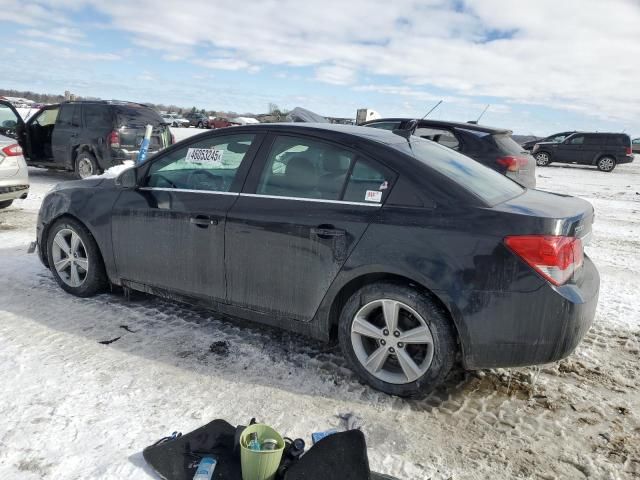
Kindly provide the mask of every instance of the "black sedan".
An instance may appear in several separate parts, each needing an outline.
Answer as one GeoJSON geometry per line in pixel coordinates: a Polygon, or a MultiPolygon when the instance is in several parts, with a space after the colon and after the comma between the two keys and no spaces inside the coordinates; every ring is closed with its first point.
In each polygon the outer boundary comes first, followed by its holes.
{"type": "Polygon", "coordinates": [[[36,234],[40,257],[63,289],[81,297],[93,295],[111,284],[176,299],[325,340],[338,338],[347,360],[364,381],[390,394],[406,395],[427,391],[442,382],[459,357],[467,369],[536,364],[558,360],[572,352],[592,323],[597,302],[600,275],[582,249],[591,232],[593,206],[580,199],[523,188],[515,182],[444,146],[413,136],[406,138],[381,129],[334,125],[278,124],[239,127],[203,133],[174,145],[114,178],[102,177],[60,184],[44,198],[39,215],[36,234]]]}

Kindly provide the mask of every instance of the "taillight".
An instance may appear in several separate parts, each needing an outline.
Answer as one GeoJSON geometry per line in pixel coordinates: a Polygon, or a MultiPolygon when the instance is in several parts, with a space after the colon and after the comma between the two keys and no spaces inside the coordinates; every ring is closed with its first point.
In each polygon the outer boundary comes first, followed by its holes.
{"type": "Polygon", "coordinates": [[[626,155],[629,156],[633,154],[632,149],[632,147],[627,147],[626,150],[626,155]]]}
{"type": "Polygon", "coordinates": [[[22,148],[17,144],[11,144],[1,149],[2,152],[5,156],[10,157],[15,156],[19,156],[23,154],[22,148]]]}
{"type": "Polygon", "coordinates": [[[170,144],[172,145],[176,143],[176,141],[175,136],[173,132],[170,132],[170,144]]]}
{"type": "Polygon", "coordinates": [[[118,131],[114,130],[109,135],[107,139],[107,143],[113,148],[119,148],[120,146],[120,136],[118,131]]]}
{"type": "Polygon", "coordinates": [[[538,235],[531,235],[527,236],[509,236],[504,239],[505,244],[543,277],[555,285],[561,285],[571,278],[574,272],[582,266],[584,258],[582,241],[575,237],[538,235]]]}
{"type": "Polygon", "coordinates": [[[507,171],[515,172],[519,170],[523,166],[527,164],[527,159],[522,157],[510,156],[499,157],[496,161],[500,165],[507,168],[507,171]]]}

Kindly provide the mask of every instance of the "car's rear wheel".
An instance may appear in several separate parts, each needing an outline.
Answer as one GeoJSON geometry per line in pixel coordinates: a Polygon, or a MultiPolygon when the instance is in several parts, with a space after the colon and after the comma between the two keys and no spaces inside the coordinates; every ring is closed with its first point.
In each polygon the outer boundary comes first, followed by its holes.
{"type": "Polygon", "coordinates": [[[50,268],[58,284],[67,292],[82,297],[91,296],[100,291],[107,285],[107,279],[102,259],[97,245],[93,237],[84,225],[71,218],[63,218],[55,223],[51,228],[48,234],[47,251],[50,268]]]}
{"type": "Polygon", "coordinates": [[[536,165],[541,167],[546,166],[548,166],[551,162],[550,155],[546,152],[538,152],[535,156],[536,161],[536,165]]]}
{"type": "Polygon", "coordinates": [[[8,207],[12,205],[13,201],[14,200],[8,200],[4,201],[0,201],[0,209],[8,208],[8,207]]]}
{"type": "Polygon", "coordinates": [[[75,164],[75,173],[78,178],[83,179],[100,173],[99,167],[97,162],[95,158],[91,153],[85,152],[81,152],[77,156],[75,164]]]}
{"type": "Polygon", "coordinates": [[[339,326],[339,338],[342,350],[354,371],[367,383],[380,390],[393,395],[406,396],[428,392],[443,382],[454,364],[457,349],[453,328],[447,315],[439,305],[428,295],[411,288],[392,283],[376,283],[365,286],[353,294],[342,310],[339,326]]]}
{"type": "Polygon", "coordinates": [[[616,165],[616,162],[614,158],[609,156],[607,156],[600,158],[597,162],[597,168],[601,171],[605,172],[609,172],[613,171],[616,165]]]}

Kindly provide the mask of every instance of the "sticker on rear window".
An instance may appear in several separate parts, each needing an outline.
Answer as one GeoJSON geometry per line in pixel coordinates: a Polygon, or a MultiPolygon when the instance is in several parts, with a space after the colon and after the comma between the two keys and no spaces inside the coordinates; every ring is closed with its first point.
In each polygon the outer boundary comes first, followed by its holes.
{"type": "Polygon", "coordinates": [[[213,165],[221,165],[222,161],[223,150],[208,149],[202,148],[189,148],[184,162],[191,163],[213,165]]]}
{"type": "Polygon", "coordinates": [[[380,191],[367,190],[365,196],[365,201],[372,202],[381,202],[382,196],[382,192],[380,191]]]}

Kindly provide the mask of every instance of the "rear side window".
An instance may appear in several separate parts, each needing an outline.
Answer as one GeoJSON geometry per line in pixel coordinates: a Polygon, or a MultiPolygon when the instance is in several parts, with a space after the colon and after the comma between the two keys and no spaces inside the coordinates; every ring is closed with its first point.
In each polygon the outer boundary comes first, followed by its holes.
{"type": "Polygon", "coordinates": [[[84,118],[84,123],[86,128],[111,128],[112,123],[111,118],[110,109],[108,105],[92,105],[88,104],[83,106],[84,118]]]}
{"type": "Polygon", "coordinates": [[[422,163],[460,185],[490,205],[494,205],[520,195],[525,190],[520,185],[497,172],[469,158],[450,149],[416,137],[412,137],[411,142],[398,143],[391,146],[405,153],[412,156],[422,163]]]}
{"type": "Polygon", "coordinates": [[[344,201],[361,202],[382,203],[383,196],[389,191],[392,174],[384,169],[379,165],[364,159],[359,159],[355,164],[348,181],[343,199],[344,201]]]}
{"type": "Polygon", "coordinates": [[[266,162],[257,190],[258,194],[289,197],[334,200],[339,199],[352,162],[355,158],[355,153],[332,144],[325,142],[303,137],[285,136],[278,136],[274,142],[266,162]]]}
{"type": "Polygon", "coordinates": [[[143,127],[149,124],[155,126],[159,126],[165,122],[157,112],[147,107],[132,105],[128,105],[126,106],[115,106],[117,127],[143,127]]]}
{"type": "Polygon", "coordinates": [[[630,142],[630,137],[629,137],[625,135],[609,135],[607,141],[607,145],[620,146],[629,146],[630,142]]]}
{"type": "Polygon", "coordinates": [[[584,138],[584,142],[582,142],[586,145],[603,145],[605,141],[605,137],[601,135],[585,135],[584,138]]]}

